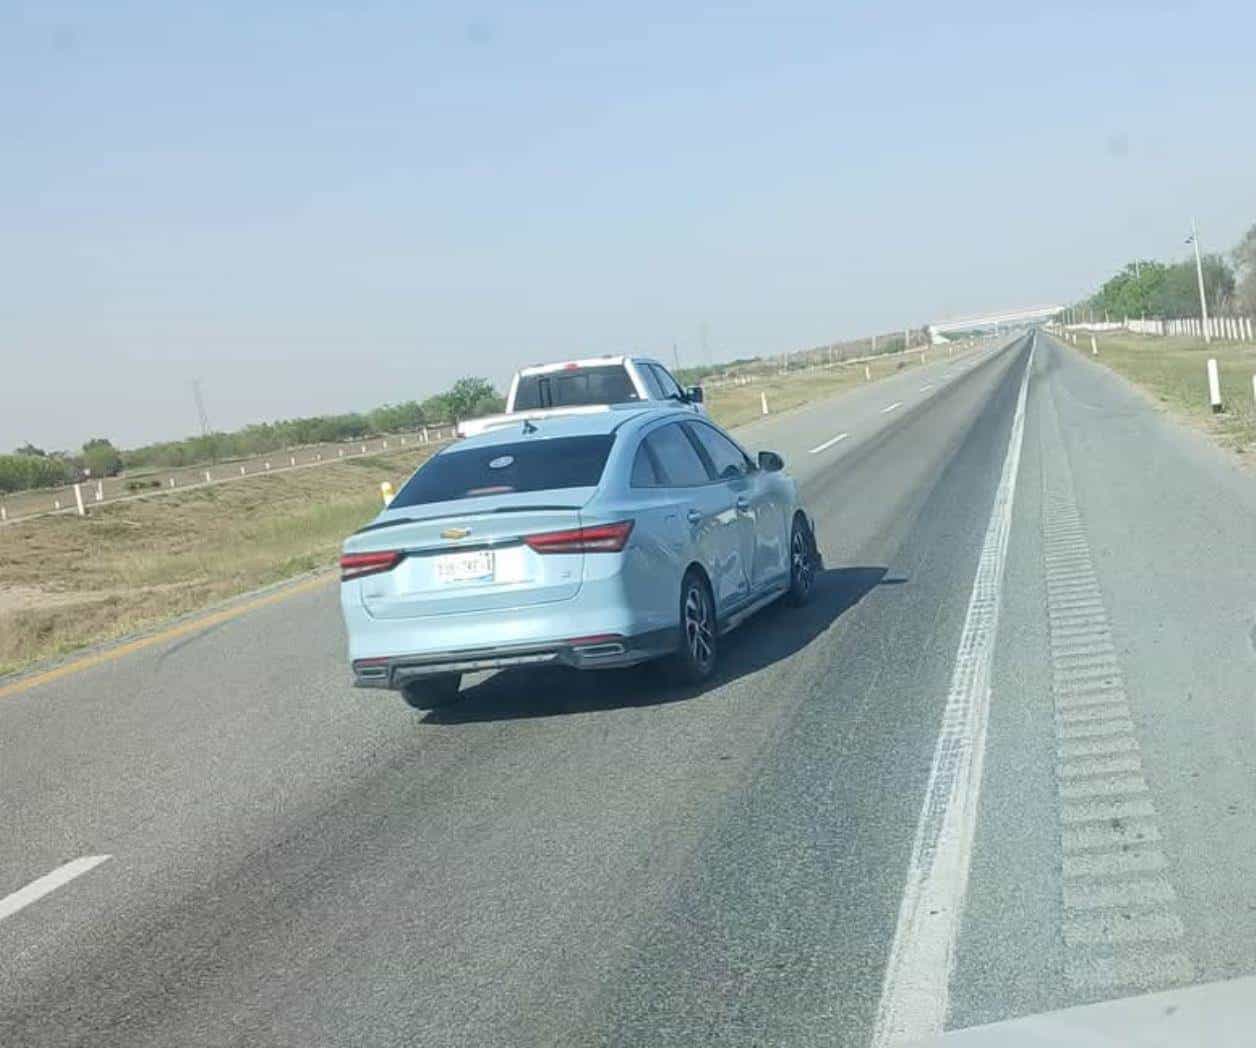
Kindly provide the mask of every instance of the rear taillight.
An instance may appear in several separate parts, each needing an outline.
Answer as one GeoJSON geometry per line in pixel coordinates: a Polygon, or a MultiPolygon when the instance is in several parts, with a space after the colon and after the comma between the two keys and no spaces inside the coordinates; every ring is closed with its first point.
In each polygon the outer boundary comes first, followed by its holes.
{"type": "Polygon", "coordinates": [[[341,579],[345,581],[391,570],[402,558],[400,551],[376,551],[374,552],[352,553],[343,554],[340,559],[341,579]]]}
{"type": "Polygon", "coordinates": [[[633,520],[526,536],[523,541],[534,551],[541,554],[615,552],[622,551],[633,528],[633,520]]]}

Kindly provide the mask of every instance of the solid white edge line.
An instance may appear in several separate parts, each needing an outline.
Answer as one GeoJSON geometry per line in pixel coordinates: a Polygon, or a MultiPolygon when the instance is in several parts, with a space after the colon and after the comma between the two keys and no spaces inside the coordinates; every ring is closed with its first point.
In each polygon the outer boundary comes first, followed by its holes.
{"type": "Polygon", "coordinates": [[[79,858],[66,863],[15,892],[0,900],[0,920],[5,919],[111,858],[109,855],[93,855],[79,858]]]}
{"type": "Polygon", "coordinates": [[[849,436],[849,434],[844,432],[836,436],[809,450],[809,454],[816,454],[826,450],[849,436]]]}
{"type": "Polygon", "coordinates": [[[895,932],[888,959],[872,1042],[873,1048],[885,1048],[941,1035],[949,1006],[949,987],[965,898],[983,768],[985,736],[990,699],[990,674],[999,615],[1001,590],[1024,432],[1025,405],[1034,347],[1032,342],[1013,420],[1001,476],[977,568],[914,842],[895,932]]]}
{"type": "Polygon", "coordinates": [[[881,408],[881,413],[887,413],[901,406],[902,402],[896,402],[892,404],[882,409],[881,408]]]}
{"type": "Polygon", "coordinates": [[[920,392],[925,392],[933,388],[933,384],[932,383],[924,385],[926,386],[921,387],[920,392]]]}

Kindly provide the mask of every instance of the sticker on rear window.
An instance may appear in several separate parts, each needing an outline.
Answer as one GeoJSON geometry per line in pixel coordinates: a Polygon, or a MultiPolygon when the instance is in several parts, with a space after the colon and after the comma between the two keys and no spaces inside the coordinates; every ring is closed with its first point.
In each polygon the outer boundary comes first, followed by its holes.
{"type": "Polygon", "coordinates": [[[489,468],[494,469],[501,469],[510,466],[514,461],[514,457],[510,455],[505,455],[492,459],[488,464],[489,468]]]}

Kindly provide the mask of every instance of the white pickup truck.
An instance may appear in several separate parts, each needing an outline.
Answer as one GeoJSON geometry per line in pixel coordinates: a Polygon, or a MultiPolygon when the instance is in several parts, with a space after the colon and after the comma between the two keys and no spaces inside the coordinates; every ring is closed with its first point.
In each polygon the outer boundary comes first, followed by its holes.
{"type": "Polygon", "coordinates": [[[527,367],[514,374],[508,394],[505,413],[458,422],[458,436],[471,436],[496,427],[560,415],[596,412],[615,404],[636,403],[672,404],[681,409],[704,414],[702,387],[683,389],[663,364],[651,358],[634,356],[602,356],[527,367]]]}

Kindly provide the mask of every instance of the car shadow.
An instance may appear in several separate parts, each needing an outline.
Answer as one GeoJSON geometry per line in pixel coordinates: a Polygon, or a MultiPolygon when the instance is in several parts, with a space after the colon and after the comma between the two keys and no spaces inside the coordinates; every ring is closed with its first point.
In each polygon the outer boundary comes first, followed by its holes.
{"type": "Polygon", "coordinates": [[[807,606],[798,609],[777,601],[721,639],[719,668],[711,680],[691,688],[669,683],[664,669],[657,661],[623,669],[580,671],[559,667],[500,671],[464,689],[458,703],[426,713],[424,724],[446,725],[587,713],[619,708],[655,706],[690,699],[790,656],[808,645],[878,586],[902,584],[905,578],[886,578],[886,567],[826,568],[817,578],[813,598],[807,606]]]}

